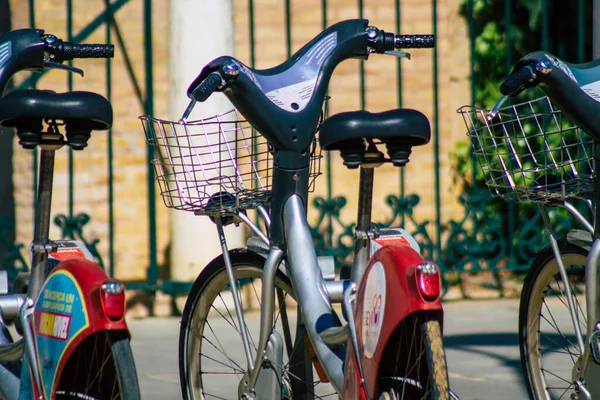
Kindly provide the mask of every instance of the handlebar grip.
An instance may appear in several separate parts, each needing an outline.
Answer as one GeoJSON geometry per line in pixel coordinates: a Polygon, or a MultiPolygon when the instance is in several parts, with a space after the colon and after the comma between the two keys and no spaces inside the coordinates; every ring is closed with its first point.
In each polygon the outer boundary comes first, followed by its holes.
{"type": "Polygon", "coordinates": [[[63,44],[63,60],[72,60],[78,58],[112,58],[114,55],[114,45],[106,44],[80,44],[65,42],[63,44]]]}
{"type": "Polygon", "coordinates": [[[394,44],[395,48],[401,48],[405,49],[412,48],[431,48],[435,47],[435,35],[396,35],[394,44]]]}
{"type": "Polygon", "coordinates": [[[209,98],[214,91],[218,89],[221,85],[222,79],[221,75],[217,72],[213,72],[193,91],[191,95],[193,99],[199,102],[203,102],[209,98]]]}
{"type": "Polygon", "coordinates": [[[530,81],[530,79],[535,78],[535,74],[530,66],[527,65],[514,72],[509,75],[500,86],[500,92],[504,95],[512,95],[524,85],[530,81]]]}

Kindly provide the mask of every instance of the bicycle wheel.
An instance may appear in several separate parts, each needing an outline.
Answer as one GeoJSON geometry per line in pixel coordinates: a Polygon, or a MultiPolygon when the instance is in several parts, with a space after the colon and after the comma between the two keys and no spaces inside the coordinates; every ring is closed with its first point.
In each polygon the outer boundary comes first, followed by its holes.
{"type": "MultiPolygon", "coordinates": [[[[540,252],[531,265],[525,280],[521,297],[519,316],[519,340],[521,360],[527,389],[531,399],[570,399],[575,390],[573,382],[574,372],[579,366],[581,354],[568,305],[565,289],[552,248],[548,246],[540,252]]],[[[576,307],[575,316],[581,329],[583,343],[585,343],[586,324],[585,287],[585,266],[587,250],[569,243],[563,239],[559,244],[562,261],[565,267],[576,307]]]]}
{"type": "MultiPolygon", "coordinates": [[[[183,399],[238,399],[238,384],[247,370],[247,363],[235,308],[224,261],[221,256],[209,263],[193,284],[184,309],[180,330],[179,351],[179,365],[183,399]]],[[[282,399],[318,399],[336,394],[331,385],[313,378],[318,376],[312,365],[307,346],[308,342],[305,329],[297,311],[297,305],[289,279],[278,270],[275,281],[276,292],[273,330],[277,331],[283,340],[283,365],[273,366],[282,373],[278,379],[282,399]]],[[[245,329],[249,334],[252,347],[252,359],[256,354],[256,345],[259,334],[261,279],[265,259],[246,250],[232,250],[230,256],[246,323],[245,329]]]]}
{"type": "Polygon", "coordinates": [[[63,370],[56,392],[56,399],[91,399],[104,400],[108,399],[135,400],[140,399],[138,380],[128,335],[124,332],[110,331],[99,331],[84,340],[70,356],[63,370]]]}
{"type": "Polygon", "coordinates": [[[443,345],[440,323],[435,319],[429,319],[425,315],[413,314],[405,319],[397,329],[393,336],[388,340],[380,368],[378,381],[379,389],[378,399],[385,400],[416,399],[439,400],[446,400],[450,399],[448,375],[445,352],[443,345]]]}

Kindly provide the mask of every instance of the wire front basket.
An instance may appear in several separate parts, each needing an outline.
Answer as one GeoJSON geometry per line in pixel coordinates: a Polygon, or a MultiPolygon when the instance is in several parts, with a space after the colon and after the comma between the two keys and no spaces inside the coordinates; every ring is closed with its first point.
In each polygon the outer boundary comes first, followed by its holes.
{"type": "Polygon", "coordinates": [[[462,107],[459,111],[463,116],[473,148],[474,153],[492,195],[515,201],[542,203],[560,201],[585,194],[593,190],[593,178],[592,159],[593,153],[592,138],[564,117],[560,110],[554,109],[548,97],[545,97],[499,109],[493,117],[488,110],[468,106],[462,107]]]}
{"type": "MultiPolygon", "coordinates": [[[[161,195],[166,206],[174,209],[192,211],[198,214],[228,214],[240,210],[250,209],[270,202],[271,190],[272,157],[269,143],[246,121],[241,118],[235,109],[213,117],[195,121],[181,122],[166,121],[148,116],[140,116],[146,136],[147,143],[153,155],[153,164],[161,195]]],[[[320,152],[314,144],[311,160],[310,189],[314,191],[314,180],[320,173],[320,152]]]]}

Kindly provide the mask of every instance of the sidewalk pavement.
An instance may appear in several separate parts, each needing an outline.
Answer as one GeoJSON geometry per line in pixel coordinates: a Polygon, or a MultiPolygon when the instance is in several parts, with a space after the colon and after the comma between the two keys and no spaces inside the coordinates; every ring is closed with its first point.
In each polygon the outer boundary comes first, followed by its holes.
{"type": "MultiPolygon", "coordinates": [[[[444,302],[445,315],[444,340],[446,348],[451,387],[461,400],[475,400],[526,399],[527,395],[522,378],[519,356],[517,331],[518,299],[504,299],[500,300],[468,300],[444,302]]],[[[178,350],[179,318],[147,318],[145,319],[132,319],[128,321],[132,336],[132,345],[141,387],[143,400],[154,400],[181,399],[178,372],[178,350]]]]}

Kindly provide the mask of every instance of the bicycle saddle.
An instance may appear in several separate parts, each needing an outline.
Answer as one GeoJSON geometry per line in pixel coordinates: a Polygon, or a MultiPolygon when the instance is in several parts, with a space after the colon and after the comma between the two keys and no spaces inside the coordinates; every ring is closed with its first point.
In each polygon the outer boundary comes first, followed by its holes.
{"type": "Polygon", "coordinates": [[[112,124],[112,106],[103,96],[95,93],[81,91],[77,92],[57,93],[51,91],[33,90],[16,90],[0,98],[0,125],[16,128],[22,147],[31,149],[40,143],[44,120],[60,120],[64,122],[68,144],[75,150],[80,150],[86,147],[92,130],[107,130],[112,124]]]}
{"type": "Polygon", "coordinates": [[[330,117],[323,122],[320,129],[319,140],[323,150],[341,150],[344,163],[349,167],[358,167],[366,150],[365,139],[376,139],[386,144],[390,158],[394,165],[402,166],[407,163],[411,147],[427,144],[431,136],[430,124],[426,116],[418,111],[410,109],[396,109],[378,113],[372,113],[365,111],[344,112],[330,117]]]}
{"type": "Polygon", "coordinates": [[[35,90],[16,90],[0,98],[0,124],[7,127],[18,127],[27,120],[34,119],[55,119],[62,120],[66,123],[76,121],[79,125],[94,130],[106,130],[112,125],[112,108],[109,102],[101,95],[94,93],[81,91],[77,92],[57,93],[49,91],[35,90]]]}

